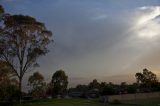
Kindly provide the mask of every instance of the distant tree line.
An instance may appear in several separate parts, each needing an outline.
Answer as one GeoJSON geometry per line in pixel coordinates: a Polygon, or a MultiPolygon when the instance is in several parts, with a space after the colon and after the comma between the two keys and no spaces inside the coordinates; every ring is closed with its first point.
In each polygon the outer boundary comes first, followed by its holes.
{"type": "Polygon", "coordinates": [[[95,89],[97,89],[99,91],[100,95],[111,95],[128,94],[138,93],[147,92],[151,92],[160,91],[160,82],[158,82],[158,80],[156,76],[157,75],[147,69],[143,69],[143,70],[142,74],[141,72],[136,73],[135,75],[137,82],[136,82],[132,84],[128,84],[125,82],[120,83],[122,84],[114,84],[111,82],[108,83],[104,82],[99,82],[95,79],[87,85],[78,85],[74,88],[70,88],[69,91],[74,92],[81,92],[85,94],[89,91],[95,89]]]}
{"type": "Polygon", "coordinates": [[[38,72],[36,72],[32,75],[30,76],[28,81],[31,88],[30,93],[34,98],[44,98],[49,96],[53,97],[69,95],[73,93],[77,93],[75,94],[79,96],[77,97],[85,97],[92,96],[94,93],[94,96],[99,97],[97,96],[110,95],[129,94],[140,93],[149,92],[153,92],[160,91],[160,83],[154,73],[146,69],[143,69],[143,72],[139,72],[135,74],[135,79],[136,77],[137,82],[130,84],[125,83],[127,82],[123,82],[119,84],[115,84],[111,82],[99,82],[95,79],[92,81],[87,85],[78,84],[76,87],[72,88],[68,88],[68,77],[65,72],[66,71],[60,70],[56,71],[53,75],[51,80],[48,84],[44,81],[44,77],[38,72]]]}

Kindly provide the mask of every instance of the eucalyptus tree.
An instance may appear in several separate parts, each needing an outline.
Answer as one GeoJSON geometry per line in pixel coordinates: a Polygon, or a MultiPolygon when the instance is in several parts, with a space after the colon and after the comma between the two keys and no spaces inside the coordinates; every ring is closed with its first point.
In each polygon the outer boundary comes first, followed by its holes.
{"type": "Polygon", "coordinates": [[[9,67],[10,67],[12,72],[14,72],[17,77],[19,80],[19,86],[20,92],[22,89],[22,79],[26,72],[31,70],[36,66],[38,66],[37,60],[40,56],[45,55],[49,51],[47,47],[50,42],[52,42],[52,35],[51,31],[47,30],[47,29],[44,24],[38,21],[34,18],[30,16],[18,15],[9,15],[4,18],[4,24],[2,30],[2,31],[0,34],[0,60],[5,61],[9,67]]]}
{"type": "Polygon", "coordinates": [[[137,80],[137,83],[143,87],[148,88],[150,91],[152,87],[156,87],[158,83],[158,80],[156,74],[155,74],[147,69],[143,69],[143,70],[142,74],[141,72],[136,73],[135,76],[137,80]]]}

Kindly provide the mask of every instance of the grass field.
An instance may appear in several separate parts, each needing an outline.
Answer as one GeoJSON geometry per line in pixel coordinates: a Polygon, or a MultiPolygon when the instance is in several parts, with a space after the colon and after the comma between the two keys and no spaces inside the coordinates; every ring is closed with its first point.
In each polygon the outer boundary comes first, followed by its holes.
{"type": "Polygon", "coordinates": [[[146,99],[141,99],[137,100],[125,101],[125,103],[130,104],[137,104],[143,106],[160,106],[160,98],[150,98],[146,99]]]}
{"type": "Polygon", "coordinates": [[[135,100],[127,101],[123,101],[123,103],[119,105],[115,105],[100,103],[96,100],[80,99],[57,99],[43,100],[39,100],[26,103],[24,103],[20,105],[16,104],[18,105],[13,105],[16,106],[160,106],[160,105],[157,104],[160,104],[160,98],[150,98],[148,99],[135,100]]]}
{"type": "Polygon", "coordinates": [[[13,105],[16,106],[105,106],[105,104],[101,103],[99,103],[99,102],[95,100],[81,99],[52,99],[48,100],[34,101],[28,103],[24,103],[20,105],[13,105]]]}

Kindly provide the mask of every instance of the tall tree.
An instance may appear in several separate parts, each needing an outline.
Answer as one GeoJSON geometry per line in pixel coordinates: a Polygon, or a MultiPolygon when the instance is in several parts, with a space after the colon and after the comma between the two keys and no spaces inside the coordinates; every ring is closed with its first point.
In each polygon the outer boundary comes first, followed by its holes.
{"type": "Polygon", "coordinates": [[[1,33],[0,34],[0,60],[1,60],[5,61],[18,78],[19,80],[19,86],[20,92],[22,89],[22,80],[24,75],[27,71],[32,70],[32,68],[38,65],[37,60],[39,57],[48,53],[47,45],[52,41],[51,38],[52,34],[51,31],[47,30],[44,24],[38,21],[34,18],[29,16],[19,15],[8,15],[10,16],[6,16],[4,20],[4,26],[1,33]]]}
{"type": "Polygon", "coordinates": [[[157,75],[147,69],[143,69],[143,70],[142,74],[141,72],[136,73],[135,76],[137,80],[137,82],[138,84],[143,86],[144,87],[149,88],[147,89],[151,89],[151,87],[158,83],[158,81],[156,76],[157,75]]]}
{"type": "Polygon", "coordinates": [[[52,83],[53,87],[53,91],[52,94],[53,92],[52,96],[59,95],[59,94],[63,94],[66,90],[68,85],[68,77],[63,70],[59,70],[57,71],[53,74],[51,83],[52,83]]]}

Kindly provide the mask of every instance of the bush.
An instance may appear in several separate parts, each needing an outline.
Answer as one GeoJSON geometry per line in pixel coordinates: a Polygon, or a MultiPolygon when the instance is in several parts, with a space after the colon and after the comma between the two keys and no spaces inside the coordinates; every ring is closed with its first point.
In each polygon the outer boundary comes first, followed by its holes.
{"type": "Polygon", "coordinates": [[[0,102],[0,106],[12,106],[14,104],[11,102],[0,102]]]}
{"type": "Polygon", "coordinates": [[[121,104],[122,104],[119,100],[115,99],[116,100],[113,100],[110,104],[116,105],[121,104]]]}
{"type": "Polygon", "coordinates": [[[14,85],[9,85],[9,84],[5,86],[1,85],[0,86],[1,86],[0,89],[0,101],[9,101],[12,102],[10,101],[15,101],[19,99],[19,93],[20,95],[19,91],[20,92],[18,88],[14,85]]]}

